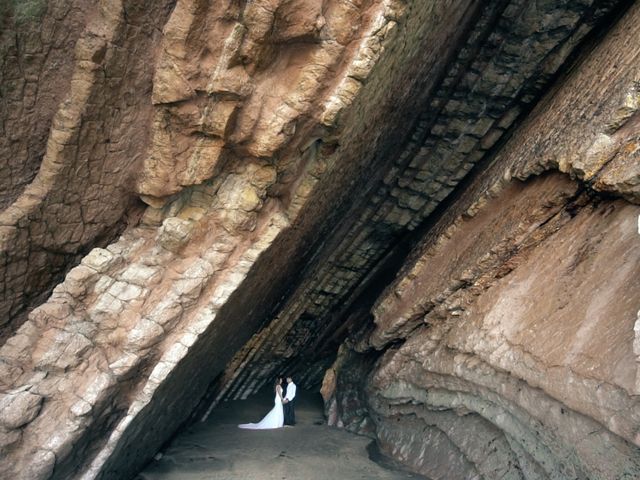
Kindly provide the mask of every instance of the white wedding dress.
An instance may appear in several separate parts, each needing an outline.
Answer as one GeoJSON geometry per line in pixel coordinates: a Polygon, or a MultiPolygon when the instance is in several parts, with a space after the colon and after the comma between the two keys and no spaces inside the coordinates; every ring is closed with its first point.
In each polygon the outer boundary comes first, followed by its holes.
{"type": "Polygon", "coordinates": [[[238,428],[249,429],[269,429],[282,428],[284,425],[284,418],[283,405],[281,396],[282,392],[282,388],[278,384],[274,403],[275,403],[274,407],[260,422],[256,423],[240,424],[238,428]]]}

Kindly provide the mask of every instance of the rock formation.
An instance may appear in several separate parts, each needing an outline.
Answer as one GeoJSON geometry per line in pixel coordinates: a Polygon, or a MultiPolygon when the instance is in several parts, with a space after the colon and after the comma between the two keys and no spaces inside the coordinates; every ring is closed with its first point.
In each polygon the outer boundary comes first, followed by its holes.
{"type": "Polygon", "coordinates": [[[249,396],[286,369],[308,388],[322,387],[329,423],[375,438],[381,451],[429,478],[536,479],[540,478],[631,479],[640,476],[639,276],[638,219],[640,212],[640,4],[614,0],[457,2],[404,0],[275,0],[33,1],[1,3],[0,148],[3,170],[1,226],[0,469],[3,476],[28,479],[131,479],[180,427],[203,416],[220,401],[249,396]]]}

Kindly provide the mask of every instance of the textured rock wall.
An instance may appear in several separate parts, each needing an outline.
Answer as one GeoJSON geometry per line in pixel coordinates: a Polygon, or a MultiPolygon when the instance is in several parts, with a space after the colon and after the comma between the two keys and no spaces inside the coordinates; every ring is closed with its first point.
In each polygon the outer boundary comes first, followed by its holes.
{"type": "Polygon", "coordinates": [[[3,160],[0,170],[0,208],[4,209],[15,200],[36,174],[45,148],[46,140],[51,121],[60,101],[68,90],[68,82],[72,72],[73,64],[68,57],[85,25],[87,13],[93,7],[92,2],[47,2],[38,0],[29,2],[1,2],[0,7],[0,63],[0,88],[2,92],[0,106],[0,122],[2,133],[0,140],[0,155],[3,160]]]}
{"type": "MultiPolygon", "coordinates": [[[[455,33],[444,30],[449,35],[460,34],[461,38],[448,57],[438,56],[445,62],[436,73],[433,69],[418,72],[430,81],[413,99],[410,127],[401,139],[391,139],[374,153],[375,163],[360,180],[360,195],[345,207],[314,249],[314,256],[306,266],[304,276],[265,328],[236,356],[223,380],[218,398],[242,398],[254,392],[277,371],[294,370],[304,384],[318,383],[318,374],[326,368],[338,341],[350,330],[357,330],[363,316],[351,310],[363,297],[375,295],[375,280],[398,245],[416,240],[414,230],[423,225],[460,182],[475,166],[489,161],[500,141],[523,112],[530,108],[575,47],[604,16],[612,4],[504,2],[484,4],[467,11],[455,33]]],[[[421,10],[414,6],[405,26],[409,33],[402,29],[399,34],[405,41],[402,45],[414,45],[428,35],[435,35],[432,21],[441,30],[452,24],[453,17],[428,8],[421,10]]],[[[455,38],[437,36],[444,46],[456,44],[455,38]]],[[[633,161],[622,169],[633,177],[633,161]]],[[[395,58],[404,58],[402,52],[394,51],[395,58]]],[[[394,116],[393,123],[407,121],[394,116]]],[[[543,170],[530,166],[526,172],[543,170]]],[[[632,49],[622,55],[635,55],[632,49]]],[[[626,85],[623,92],[628,92],[632,85],[626,85]]]]}
{"type": "MultiPolygon", "coordinates": [[[[16,36],[2,41],[10,47],[3,51],[3,83],[16,95],[20,93],[23,105],[11,102],[12,95],[3,96],[2,113],[8,134],[2,141],[3,165],[21,178],[5,176],[13,185],[3,198],[6,208],[0,213],[2,262],[0,266],[0,329],[16,329],[22,319],[24,309],[42,301],[50,293],[51,283],[93,245],[113,239],[126,214],[134,217],[133,174],[146,148],[147,129],[141,129],[152,114],[149,103],[155,45],[171,2],[53,2],[15,2],[15,22],[28,14],[41,12],[44,20],[40,26],[34,19],[24,19],[16,36]],[[37,176],[25,186],[37,171],[37,176]],[[18,44],[11,47],[10,39],[18,44]]],[[[10,28],[2,34],[10,36],[10,28]]]]}
{"type": "MultiPolygon", "coordinates": [[[[286,234],[321,174],[337,164],[336,147],[322,148],[323,143],[336,143],[344,126],[338,125],[338,115],[349,105],[382,51],[382,45],[394,27],[395,4],[335,2],[302,33],[292,29],[290,40],[265,38],[274,22],[285,21],[272,16],[274,5],[186,2],[178,2],[166,25],[154,79],[151,138],[136,187],[149,205],[137,227],[131,228],[106,249],[94,249],[55,289],[49,301],[37,309],[0,350],[4,398],[20,421],[3,424],[3,472],[25,478],[123,478],[133,475],[189,415],[210,383],[264,319],[264,314],[286,289],[286,274],[295,267],[296,255],[282,256],[282,250],[303,249],[330,203],[318,203],[295,233],[286,234]],[[217,85],[207,94],[205,78],[238,80],[236,66],[247,71],[246,85],[217,85]],[[212,60],[208,65],[196,54],[180,64],[178,50],[191,40],[212,60]],[[227,127],[212,130],[213,114],[230,103],[235,106],[227,127]],[[27,412],[13,398],[27,391],[36,406],[27,412]],[[223,143],[220,154],[197,155],[198,146],[223,143]],[[183,88],[190,97],[180,99],[166,97],[168,85],[183,88]],[[300,86],[316,85],[314,102],[306,101],[300,86]],[[214,90],[239,87],[238,92],[214,90]],[[155,182],[154,175],[171,180],[155,182]],[[273,84],[281,91],[273,97],[273,84]],[[271,247],[277,237],[280,248],[271,247]],[[315,39],[319,27],[323,38],[315,39]],[[280,69],[289,62],[293,69],[280,69]],[[259,102],[269,100],[269,109],[259,102]]],[[[379,96],[390,94],[383,76],[377,80],[379,96]]],[[[287,16],[295,5],[285,2],[278,15],[287,16]]]]}
{"type": "Polygon", "coordinates": [[[634,478],[640,470],[640,452],[635,444],[638,432],[636,372],[638,367],[633,349],[638,290],[633,278],[638,274],[637,227],[638,208],[621,201],[592,201],[577,194],[575,184],[558,176],[544,176],[522,187],[516,184],[487,202],[473,217],[460,222],[423,254],[406,278],[376,307],[377,328],[370,340],[377,344],[380,334],[407,339],[401,347],[389,351],[377,366],[368,388],[372,417],[377,424],[377,434],[383,449],[433,478],[447,478],[446,472],[457,471],[455,478],[634,478]],[[452,468],[450,458],[455,456],[460,465],[452,468]]]}
{"type": "Polygon", "coordinates": [[[635,202],[637,189],[637,78],[637,50],[624,48],[638,41],[637,21],[640,11],[636,5],[598,46],[590,48],[577,65],[539,105],[494,158],[490,167],[470,184],[432,228],[372,311],[374,318],[369,334],[352,338],[327,374],[325,394],[329,420],[371,435],[371,421],[381,450],[430,478],[549,478],[632,479],[640,474],[638,398],[637,325],[640,293],[636,280],[640,266],[637,223],[640,210],[635,204],[593,193],[598,188],[635,202]],[[361,356],[371,357],[373,350],[384,354],[367,373],[363,373],[361,356]],[[348,405],[352,398],[360,398],[357,418],[348,405]],[[557,167],[583,183],[557,173],[539,173],[557,167]],[[355,376],[368,375],[365,382],[348,382],[355,376]]]}
{"type": "MultiPolygon", "coordinates": [[[[492,348],[519,338],[495,337],[500,318],[486,327],[477,325],[508,288],[498,280],[532,273],[528,256],[561,249],[573,235],[586,245],[565,288],[578,288],[590,274],[580,268],[599,268],[584,251],[605,256],[609,228],[627,228],[637,197],[637,49],[637,7],[624,17],[624,22],[545,98],[532,117],[514,133],[513,126],[530,110],[591,31],[607,28],[613,14],[622,13],[625,1],[522,2],[358,1],[263,0],[254,2],[187,0],[143,3],[123,0],[85,3],[62,19],[75,46],[54,90],[63,102],[47,110],[52,119],[38,175],[0,216],[3,257],[2,320],[7,340],[0,348],[0,473],[27,479],[130,479],[189,417],[227,398],[247,397],[282,369],[294,370],[303,385],[317,384],[349,334],[323,387],[331,421],[377,438],[385,451],[434,477],[449,464],[431,461],[413,419],[443,410],[426,422],[441,422],[449,437],[431,428],[430,435],[461,476],[493,471],[479,466],[483,442],[491,435],[501,445],[493,463],[518,478],[517,469],[548,475],[595,473],[603,440],[608,434],[620,449],[615,465],[635,471],[635,442],[602,408],[615,397],[621,408],[634,408],[625,351],[616,348],[623,379],[578,405],[570,402],[572,388],[551,391],[565,371],[544,379],[543,366],[507,355],[530,368],[508,377],[504,365],[486,360],[492,348]],[[566,422],[535,430],[545,437],[528,449],[539,406],[553,401],[565,409],[575,434],[559,435],[566,422]],[[444,242],[450,251],[486,234],[457,264],[443,264],[435,284],[423,255],[444,242]],[[487,385],[447,373],[458,360],[446,357],[449,347],[487,364],[487,385]],[[505,393],[492,412],[482,416],[491,388],[513,381],[534,383],[521,406],[505,393]],[[429,331],[451,336],[462,345],[442,346],[433,359],[419,348],[429,331]],[[468,318],[442,307],[459,290],[478,312],[468,318]],[[419,244],[396,284],[370,309],[411,246],[419,244]],[[604,428],[582,448],[567,447],[593,421],[604,428]],[[455,408],[449,383],[428,398],[432,379],[462,384],[455,408]],[[604,241],[591,243],[586,230],[593,222],[604,241]],[[418,364],[405,378],[404,352],[418,364]],[[50,297],[24,318],[68,269],[50,297]],[[597,191],[623,196],[626,200],[598,199],[597,191]],[[434,283],[411,290],[418,275],[434,283]],[[550,169],[562,170],[533,181],[529,177],[550,169]],[[459,331],[448,318],[467,320],[459,331]],[[458,438],[472,424],[474,438],[458,438]],[[513,434],[516,415],[524,437],[513,434]],[[422,320],[433,310],[432,329],[422,320]],[[124,222],[131,224],[112,242],[124,222]],[[456,231],[462,240],[446,242],[456,231]]],[[[592,354],[588,339],[604,326],[590,326],[566,368],[592,354]]],[[[619,269],[634,259],[622,234],[619,269]]],[[[539,280],[553,310],[557,293],[539,280]]],[[[591,286],[582,286],[574,307],[584,304],[591,286]]],[[[571,345],[578,333],[567,329],[562,346],[571,345]]],[[[33,25],[14,23],[16,31],[32,32],[33,25]]],[[[631,283],[626,295],[632,304],[638,294],[631,283]]],[[[607,368],[593,377],[611,382],[607,368]]],[[[574,371],[578,383],[591,365],[574,371]]],[[[533,322],[533,313],[523,309],[520,316],[533,322]]],[[[624,303],[608,298],[603,308],[624,303]]]]}

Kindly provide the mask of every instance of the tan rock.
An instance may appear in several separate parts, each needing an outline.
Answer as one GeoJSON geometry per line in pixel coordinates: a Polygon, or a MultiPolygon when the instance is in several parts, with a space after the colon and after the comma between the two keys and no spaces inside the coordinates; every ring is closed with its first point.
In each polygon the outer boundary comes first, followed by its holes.
{"type": "Polygon", "coordinates": [[[161,269],[158,267],[154,267],[141,264],[131,264],[121,273],[120,279],[124,282],[141,287],[148,286],[157,282],[161,274],[161,269]]]}
{"type": "Polygon", "coordinates": [[[24,390],[19,392],[3,394],[0,398],[0,424],[7,429],[17,429],[31,422],[39,413],[43,399],[40,395],[33,394],[28,391],[24,390]]]}
{"type": "Polygon", "coordinates": [[[202,118],[202,132],[224,138],[228,137],[233,125],[233,115],[237,108],[237,102],[228,101],[226,102],[217,102],[205,108],[202,118]]]}
{"type": "Polygon", "coordinates": [[[161,57],[156,72],[153,84],[154,86],[152,100],[154,104],[171,103],[188,99],[194,96],[195,92],[176,63],[172,59],[166,51],[161,57]]]}
{"type": "Polygon", "coordinates": [[[196,144],[192,149],[183,171],[177,178],[178,184],[182,186],[199,184],[213,177],[216,170],[221,159],[224,144],[220,141],[216,139],[200,138],[196,144]]]}
{"type": "Polygon", "coordinates": [[[21,430],[7,430],[3,428],[0,428],[0,453],[4,455],[14,445],[18,443],[21,438],[21,430]]]}
{"type": "Polygon", "coordinates": [[[63,372],[80,364],[84,355],[90,350],[93,345],[92,342],[83,335],[78,333],[71,333],[62,330],[52,329],[45,332],[42,338],[35,349],[34,359],[36,368],[48,371],[52,371],[63,372]]]}
{"type": "Polygon", "coordinates": [[[235,175],[231,174],[224,182],[221,186],[217,194],[219,204],[222,209],[222,223],[225,229],[232,233],[239,231],[250,231],[254,229],[256,224],[256,211],[260,209],[263,205],[264,189],[262,192],[250,183],[252,182],[245,176],[235,175]]]}
{"type": "Polygon", "coordinates": [[[192,230],[192,223],[175,217],[169,217],[164,220],[158,234],[157,240],[161,246],[170,251],[175,252],[185,245],[189,240],[192,230]]]}
{"type": "Polygon", "coordinates": [[[2,102],[0,152],[11,188],[0,192],[7,210],[0,215],[0,323],[12,322],[0,348],[1,395],[29,393],[44,398],[40,412],[15,430],[0,424],[0,477],[36,479],[74,475],[79,478],[130,479],[183,424],[203,399],[247,398],[278,371],[296,369],[302,386],[318,384],[343,339],[350,337],[325,377],[326,410],[332,424],[375,437],[382,450],[432,478],[615,478],[638,469],[636,316],[635,207],[596,192],[637,199],[637,61],[638,9],[622,15],[622,2],[408,2],[400,0],[325,0],[81,2],[50,0],[38,19],[19,26],[9,14],[0,40],[2,102]],[[605,36],[610,17],[620,18],[614,33],[605,36]],[[576,52],[593,28],[586,51],[576,52]]]}
{"type": "Polygon", "coordinates": [[[134,352],[140,350],[145,349],[161,341],[165,332],[158,324],[146,318],[142,318],[130,332],[127,338],[127,348],[134,352]]]}
{"type": "Polygon", "coordinates": [[[102,273],[108,269],[117,261],[117,257],[107,250],[99,248],[95,248],[87,256],[82,259],[82,264],[93,269],[100,273],[102,273]]]}
{"type": "Polygon", "coordinates": [[[56,459],[55,454],[49,450],[39,449],[32,455],[31,460],[24,471],[25,478],[49,478],[53,471],[54,471],[56,459]]]}
{"type": "Polygon", "coordinates": [[[224,70],[216,71],[213,77],[207,87],[207,92],[211,94],[230,94],[242,98],[247,97],[252,94],[253,88],[251,78],[244,67],[240,65],[224,70]]]}

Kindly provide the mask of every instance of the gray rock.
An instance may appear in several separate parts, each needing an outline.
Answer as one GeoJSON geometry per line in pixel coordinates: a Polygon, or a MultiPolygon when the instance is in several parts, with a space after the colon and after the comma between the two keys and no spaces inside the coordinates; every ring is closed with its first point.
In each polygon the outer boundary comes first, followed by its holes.
{"type": "Polygon", "coordinates": [[[159,231],[157,239],[159,244],[167,250],[174,252],[178,250],[186,244],[190,238],[193,226],[191,222],[175,217],[169,217],[163,221],[162,226],[159,231]]]}
{"type": "Polygon", "coordinates": [[[46,479],[50,477],[55,467],[56,457],[54,453],[48,450],[44,450],[40,449],[32,457],[26,469],[22,478],[34,479],[39,478],[46,479]]]}
{"type": "Polygon", "coordinates": [[[43,399],[40,395],[33,394],[27,391],[22,391],[12,394],[5,394],[0,397],[0,424],[8,429],[17,429],[31,422],[39,413],[43,399]]]}

